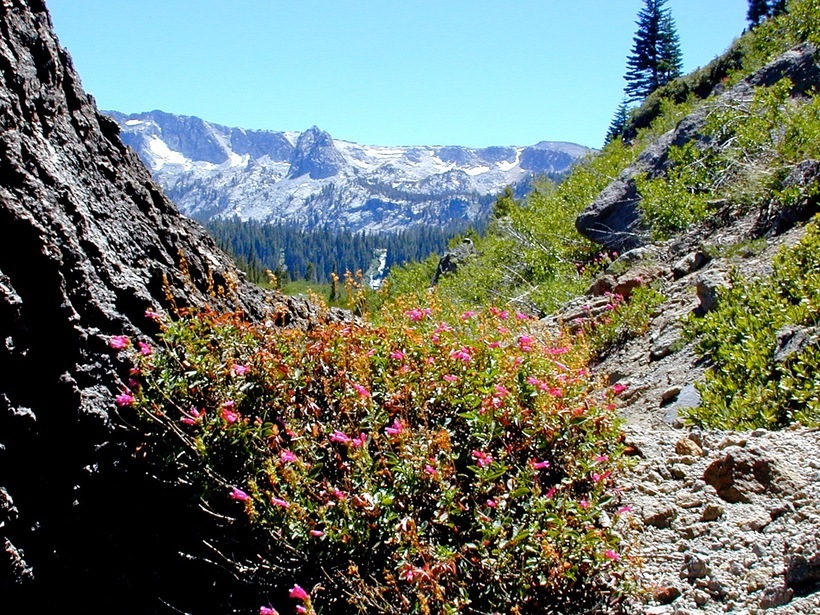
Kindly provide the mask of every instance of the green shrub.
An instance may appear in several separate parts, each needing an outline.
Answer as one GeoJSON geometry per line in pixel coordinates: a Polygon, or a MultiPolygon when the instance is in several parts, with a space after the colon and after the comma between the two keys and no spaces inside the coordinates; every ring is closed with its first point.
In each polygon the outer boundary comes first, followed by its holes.
{"type": "Polygon", "coordinates": [[[718,308],[701,319],[691,318],[686,331],[691,338],[697,338],[696,351],[710,362],[704,384],[699,387],[702,397],[701,406],[690,411],[688,417],[693,423],[724,429],[782,428],[796,421],[813,426],[820,425],[820,350],[811,332],[820,320],[820,234],[813,223],[801,242],[792,248],[781,252],[775,260],[773,275],[767,279],[747,281],[738,274],[733,275],[730,288],[720,293],[718,308]],[[778,335],[787,325],[808,332],[808,342],[791,354],[778,356],[778,335]]]}
{"type": "Polygon", "coordinates": [[[144,452],[164,462],[163,475],[195,485],[207,507],[252,529],[255,543],[245,546],[245,575],[273,588],[259,599],[263,605],[295,583],[310,595],[303,608],[328,613],[502,613],[587,612],[618,599],[624,576],[617,533],[601,517],[606,508],[615,518],[613,480],[622,466],[618,421],[607,399],[591,397],[582,351],[542,336],[531,318],[496,308],[459,314],[440,306],[433,295],[429,305],[393,303],[381,316],[381,326],[364,323],[319,323],[307,330],[248,325],[234,315],[199,314],[165,325],[162,348],[137,354],[139,383],[118,398],[122,406],[134,405],[147,426],[144,452]]]}
{"type": "Polygon", "coordinates": [[[590,357],[594,360],[600,360],[614,350],[621,347],[629,340],[644,334],[648,329],[656,310],[663,302],[665,298],[662,294],[650,286],[643,286],[635,289],[626,301],[621,295],[613,294],[609,295],[608,314],[600,318],[591,320],[584,325],[584,333],[589,349],[590,357]]]}

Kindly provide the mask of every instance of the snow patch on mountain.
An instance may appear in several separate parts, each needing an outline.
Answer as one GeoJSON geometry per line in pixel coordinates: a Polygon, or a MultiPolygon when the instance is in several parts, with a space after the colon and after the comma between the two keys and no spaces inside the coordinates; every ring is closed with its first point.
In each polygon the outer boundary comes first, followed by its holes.
{"type": "Polygon", "coordinates": [[[367,145],[335,139],[315,126],[304,132],[276,132],[227,127],[196,118],[155,111],[130,115],[108,112],[120,125],[123,141],[133,147],[183,213],[201,220],[230,217],[297,224],[307,227],[329,224],[354,231],[391,231],[416,225],[465,226],[488,214],[496,195],[509,185],[518,185],[539,174],[560,174],[592,150],[576,144],[544,141],[530,147],[498,146],[484,148],[412,146],[408,147],[367,145]]]}

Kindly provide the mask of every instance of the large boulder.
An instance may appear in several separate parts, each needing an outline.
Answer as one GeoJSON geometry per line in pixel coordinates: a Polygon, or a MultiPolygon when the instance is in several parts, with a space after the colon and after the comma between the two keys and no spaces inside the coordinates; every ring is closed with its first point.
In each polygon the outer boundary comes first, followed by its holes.
{"type": "Polygon", "coordinates": [[[72,604],[87,613],[138,613],[169,612],[163,601],[191,611],[197,603],[214,612],[226,612],[209,592],[216,582],[213,573],[179,558],[179,552],[197,553],[203,519],[192,512],[190,493],[152,481],[137,458],[131,429],[118,417],[113,400],[129,373],[109,344],[110,337],[123,334],[149,339],[159,327],[146,310],[172,314],[178,308],[206,305],[282,322],[311,317],[310,305],[266,294],[247,282],[198,224],[182,217],[154,183],[134,152],[121,144],[116,123],[102,115],[83,89],[67,52],[58,45],[43,0],[4,0],[0,5],[0,535],[0,612],[43,613],[72,604]]]}

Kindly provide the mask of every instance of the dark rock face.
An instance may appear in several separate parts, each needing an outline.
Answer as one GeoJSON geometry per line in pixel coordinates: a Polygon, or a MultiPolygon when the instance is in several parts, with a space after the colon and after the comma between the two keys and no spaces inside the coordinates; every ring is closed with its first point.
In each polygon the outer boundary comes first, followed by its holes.
{"type": "Polygon", "coordinates": [[[336,149],[331,136],[328,133],[314,127],[300,135],[296,145],[289,177],[296,178],[307,174],[313,179],[324,179],[337,174],[345,163],[341,155],[336,149]]]}
{"type": "MultiPolygon", "coordinates": [[[[693,142],[699,147],[706,148],[713,146],[702,132],[713,105],[705,104],[679,122],[675,128],[653,142],[643,151],[634,164],[629,167],[598,196],[576,220],[576,228],[584,236],[610,250],[622,252],[646,244],[649,240],[648,231],[638,208],[640,199],[634,179],[645,173],[650,178],[663,176],[669,168],[669,152],[671,147],[693,142]]],[[[794,85],[791,95],[798,96],[807,92],[820,81],[820,65],[818,61],[818,49],[807,43],[787,52],[738,84],[715,98],[714,105],[730,105],[751,99],[755,87],[768,87],[789,76],[794,85]]],[[[792,180],[795,184],[816,179],[816,171],[811,164],[792,180]]],[[[798,207],[796,212],[788,212],[785,217],[799,219],[817,205],[812,203],[798,207]]],[[[777,221],[771,220],[769,226],[775,225],[777,221]]]]}
{"type": "Polygon", "coordinates": [[[101,115],[82,88],[68,55],[57,43],[44,3],[37,0],[6,0],[0,4],[0,395],[0,612],[48,613],[58,603],[82,606],[86,613],[136,613],[171,612],[160,599],[192,611],[197,603],[222,613],[207,591],[217,582],[197,564],[183,565],[177,552],[195,552],[201,541],[199,519],[190,513],[189,495],[153,481],[135,457],[132,431],[128,429],[112,403],[129,371],[107,344],[113,334],[149,338],[158,327],[145,310],[171,311],[174,306],[204,306],[243,311],[249,318],[278,318],[280,322],[311,316],[309,306],[267,296],[247,282],[198,225],[182,217],[154,184],[137,156],[120,142],[116,122],[101,115]]]}
{"type": "Polygon", "coordinates": [[[441,276],[456,272],[460,266],[464,264],[476,254],[475,246],[470,238],[465,238],[462,243],[444,254],[439,262],[432,281],[433,285],[437,284],[441,276]]]}

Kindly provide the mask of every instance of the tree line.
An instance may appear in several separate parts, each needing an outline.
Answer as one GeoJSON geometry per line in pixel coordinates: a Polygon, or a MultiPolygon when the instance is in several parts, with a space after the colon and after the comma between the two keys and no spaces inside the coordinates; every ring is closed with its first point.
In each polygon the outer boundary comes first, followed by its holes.
{"type": "MultiPolygon", "coordinates": [[[[377,249],[387,249],[387,267],[420,261],[435,253],[444,253],[451,239],[466,230],[461,224],[443,227],[415,226],[396,232],[363,233],[335,229],[327,225],[306,229],[297,225],[264,223],[257,221],[244,221],[235,219],[207,221],[206,228],[221,248],[233,256],[239,266],[248,273],[249,278],[255,282],[266,282],[268,270],[288,280],[303,280],[320,283],[330,283],[333,272],[341,276],[347,271],[366,270],[377,249]]],[[[473,225],[480,230],[486,226],[486,220],[473,225]]]]}

